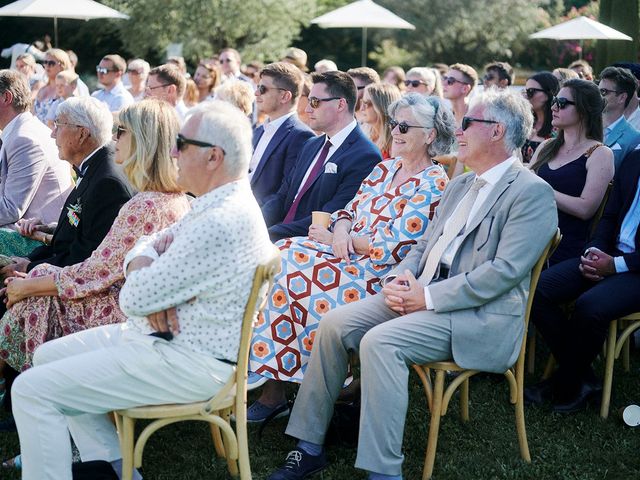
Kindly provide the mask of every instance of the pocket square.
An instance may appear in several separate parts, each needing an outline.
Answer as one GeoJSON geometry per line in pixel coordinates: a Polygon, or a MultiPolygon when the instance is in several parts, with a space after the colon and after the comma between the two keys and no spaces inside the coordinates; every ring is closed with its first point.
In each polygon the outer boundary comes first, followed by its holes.
{"type": "Polygon", "coordinates": [[[328,162],[327,164],[326,162],[324,173],[333,174],[337,173],[338,165],[332,162],[328,162]]]}
{"type": "Polygon", "coordinates": [[[622,148],[619,143],[614,144],[611,148],[611,150],[621,150],[622,148]]]}

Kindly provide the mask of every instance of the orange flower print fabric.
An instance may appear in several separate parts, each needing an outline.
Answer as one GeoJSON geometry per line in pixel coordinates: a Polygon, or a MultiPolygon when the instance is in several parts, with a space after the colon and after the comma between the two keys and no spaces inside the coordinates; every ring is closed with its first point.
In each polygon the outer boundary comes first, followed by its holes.
{"type": "Polygon", "coordinates": [[[264,320],[255,325],[250,360],[250,370],[266,377],[279,380],[301,382],[309,359],[316,331],[323,315],[335,307],[360,300],[381,290],[380,279],[405,257],[411,247],[424,233],[435,211],[447,181],[446,172],[439,166],[431,166],[397,187],[391,188],[393,177],[402,165],[402,159],[392,159],[380,162],[363,182],[356,196],[345,208],[332,214],[332,223],[344,217],[351,220],[351,235],[368,237],[369,243],[368,255],[352,254],[349,264],[333,256],[332,247],[310,240],[307,236],[281,240],[276,244],[281,250],[282,266],[264,313],[264,320]]]}

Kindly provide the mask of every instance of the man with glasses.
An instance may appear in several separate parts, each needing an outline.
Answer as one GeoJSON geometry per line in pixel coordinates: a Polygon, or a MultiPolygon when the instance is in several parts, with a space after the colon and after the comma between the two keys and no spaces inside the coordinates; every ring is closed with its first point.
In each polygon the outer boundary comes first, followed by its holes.
{"type": "Polygon", "coordinates": [[[365,87],[373,83],[380,83],[380,78],[378,73],[373,69],[369,67],[358,67],[347,70],[347,73],[353,80],[356,86],[357,92],[357,101],[355,109],[355,117],[362,126],[362,122],[360,118],[361,103],[365,87]]]}
{"type": "Polygon", "coordinates": [[[283,62],[278,62],[267,65],[260,71],[258,84],[255,93],[257,109],[269,118],[253,132],[253,153],[249,168],[249,176],[253,192],[260,206],[268,201],[271,196],[276,194],[283,181],[294,169],[298,155],[304,143],[314,135],[313,131],[298,119],[296,112],[304,75],[295,65],[283,62]]]}
{"type": "Polygon", "coordinates": [[[382,293],[334,309],[325,314],[315,337],[311,357],[293,408],[286,433],[300,440],[296,449],[289,453],[285,465],[271,476],[269,480],[300,480],[326,467],[323,445],[334,405],[345,380],[351,354],[357,353],[360,359],[362,396],[356,467],[368,471],[370,480],[401,480],[403,432],[408,402],[408,380],[411,365],[452,359],[463,368],[503,373],[514,364],[519,354],[524,334],[524,317],[531,270],[557,228],[557,212],[552,189],[523,166],[513,152],[522,146],[534,121],[528,101],[513,92],[495,90],[482,93],[474,100],[461,128],[456,131],[460,157],[472,171],[452,180],[446,188],[435,216],[424,235],[401,262],[384,279],[382,293]],[[536,232],[536,241],[531,241],[531,232],[536,232]]]}
{"type": "Polygon", "coordinates": [[[625,110],[638,88],[638,81],[628,69],[616,67],[607,67],[601,72],[599,85],[600,91],[605,101],[605,107],[603,112],[604,142],[613,152],[616,171],[624,158],[640,144],[640,132],[630,125],[624,115],[625,110]]]}
{"type": "Polygon", "coordinates": [[[462,117],[466,114],[468,107],[469,97],[474,87],[478,81],[478,76],[475,70],[468,65],[457,63],[450,66],[448,71],[443,78],[443,96],[450,101],[457,125],[461,125],[462,117]]]}
{"type": "Polygon", "coordinates": [[[487,64],[484,69],[485,73],[483,77],[483,85],[485,89],[492,87],[500,88],[502,89],[507,88],[512,85],[515,79],[513,68],[506,62],[493,61],[495,62],[487,64]]]}
{"type": "MultiPolygon", "coordinates": [[[[638,130],[640,130],[640,100],[637,95],[640,95],[640,87],[636,92],[636,94],[632,96],[628,105],[626,108],[624,113],[627,120],[632,126],[638,130]]],[[[622,63],[614,63],[613,66],[629,69],[639,82],[640,83],[640,63],[622,63]]]]}
{"type": "Polygon", "coordinates": [[[126,69],[126,62],[122,57],[116,54],[110,54],[103,57],[96,69],[98,81],[104,88],[93,93],[92,96],[106,104],[111,112],[116,112],[129,105],[134,103],[133,97],[121,81],[126,69]]]}
{"type": "Polygon", "coordinates": [[[309,139],[302,148],[296,160],[295,167],[283,180],[281,187],[261,208],[273,241],[288,237],[308,235],[312,211],[321,211],[332,213],[343,208],[356,194],[361,182],[382,159],[379,150],[364,134],[355,120],[354,115],[357,93],[355,84],[347,73],[339,71],[312,74],[313,87],[310,92],[306,109],[310,126],[313,130],[324,132],[324,135],[309,139]]]}
{"type": "Polygon", "coordinates": [[[145,91],[145,98],[157,98],[166,101],[174,107],[181,123],[185,121],[188,109],[183,100],[184,95],[186,88],[186,80],[183,74],[177,66],[172,64],[165,64],[151,69],[148,76],[145,91]]]}
{"type": "Polygon", "coordinates": [[[250,78],[241,73],[240,67],[241,65],[241,58],[240,54],[236,49],[230,48],[225,48],[219,52],[219,62],[223,75],[223,81],[230,79],[235,79],[245,81],[253,84],[250,78]]]}

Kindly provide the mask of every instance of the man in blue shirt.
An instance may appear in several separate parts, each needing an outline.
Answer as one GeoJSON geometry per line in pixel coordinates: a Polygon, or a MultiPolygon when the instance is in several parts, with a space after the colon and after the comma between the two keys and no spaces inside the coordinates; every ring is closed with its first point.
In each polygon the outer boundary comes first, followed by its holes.
{"type": "Polygon", "coordinates": [[[96,69],[99,83],[105,88],[92,93],[92,96],[107,104],[111,112],[116,112],[129,105],[134,103],[133,97],[124,86],[122,82],[122,77],[126,69],[126,62],[122,57],[116,54],[111,54],[103,57],[96,69]]]}

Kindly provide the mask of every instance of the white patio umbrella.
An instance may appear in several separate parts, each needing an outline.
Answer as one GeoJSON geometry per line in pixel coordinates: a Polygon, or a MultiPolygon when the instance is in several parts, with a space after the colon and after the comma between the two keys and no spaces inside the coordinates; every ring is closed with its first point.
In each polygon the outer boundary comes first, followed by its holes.
{"type": "Polygon", "coordinates": [[[129,16],[104,5],[91,0],[19,0],[0,8],[0,16],[33,17],[53,18],[54,22],[54,44],[58,46],[58,35],[57,22],[58,18],[85,20],[104,18],[129,19],[129,16]]]}
{"type": "Polygon", "coordinates": [[[327,13],[312,20],[311,23],[317,24],[322,28],[362,28],[363,32],[362,41],[362,65],[366,66],[367,38],[367,29],[372,28],[405,29],[415,30],[415,26],[394,14],[390,11],[378,5],[371,0],[360,0],[347,5],[327,13]]]}
{"type": "Polygon", "coordinates": [[[584,40],[623,40],[632,41],[631,37],[608,26],[586,17],[581,16],[540,31],[530,35],[529,38],[534,39],[576,40],[580,40],[580,59],[582,55],[582,45],[584,40]]]}

